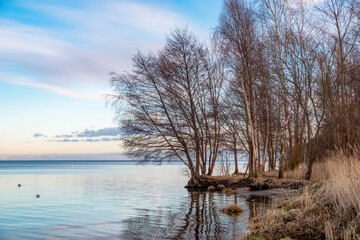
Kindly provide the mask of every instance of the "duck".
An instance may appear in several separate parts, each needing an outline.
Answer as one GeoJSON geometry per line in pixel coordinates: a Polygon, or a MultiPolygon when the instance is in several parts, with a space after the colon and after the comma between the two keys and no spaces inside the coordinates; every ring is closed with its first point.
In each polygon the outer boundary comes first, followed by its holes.
{"type": "Polygon", "coordinates": [[[21,187],[21,184],[18,184],[18,187],[21,187]]]}
{"type": "Polygon", "coordinates": [[[36,198],[40,198],[40,194],[36,194],[36,198]]]}

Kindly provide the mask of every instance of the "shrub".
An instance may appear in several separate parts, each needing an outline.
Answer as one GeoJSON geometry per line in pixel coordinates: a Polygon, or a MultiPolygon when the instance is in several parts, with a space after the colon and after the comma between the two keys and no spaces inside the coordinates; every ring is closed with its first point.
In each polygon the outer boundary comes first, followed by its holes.
{"type": "Polygon", "coordinates": [[[236,216],[242,213],[243,211],[243,210],[235,205],[231,205],[222,209],[221,210],[222,212],[227,214],[228,215],[232,216],[236,216]]]}
{"type": "Polygon", "coordinates": [[[223,189],[221,193],[229,195],[237,193],[236,192],[236,191],[230,188],[227,188],[223,189]]]}
{"type": "Polygon", "coordinates": [[[216,191],[216,188],[212,185],[211,185],[208,187],[208,191],[211,192],[216,191]]]}

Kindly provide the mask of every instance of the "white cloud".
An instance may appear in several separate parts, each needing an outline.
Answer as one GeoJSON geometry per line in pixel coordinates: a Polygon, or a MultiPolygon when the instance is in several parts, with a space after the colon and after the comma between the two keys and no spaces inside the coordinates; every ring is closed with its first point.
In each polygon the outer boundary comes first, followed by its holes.
{"type": "Polygon", "coordinates": [[[44,13],[51,13],[51,16],[61,20],[62,22],[70,23],[72,27],[78,27],[82,29],[88,29],[99,30],[108,34],[113,34],[114,32],[109,31],[122,26],[127,29],[131,28],[151,33],[158,33],[163,34],[167,32],[175,26],[181,24],[185,24],[188,20],[183,16],[173,11],[162,7],[134,1],[116,1],[108,0],[106,1],[98,1],[90,3],[86,1],[82,3],[85,8],[70,8],[63,6],[57,6],[44,3],[38,4],[32,2],[27,5],[28,8],[44,13]]]}
{"type": "Polygon", "coordinates": [[[24,77],[14,77],[3,75],[0,74],[0,81],[2,81],[21,86],[26,86],[46,91],[61,95],[63,95],[72,98],[88,100],[101,101],[106,92],[102,92],[92,93],[69,90],[65,88],[62,88],[58,86],[54,86],[46,84],[37,83],[30,80],[24,77]]]}
{"type": "Polygon", "coordinates": [[[65,44],[65,43],[52,38],[46,35],[51,34],[43,29],[25,25],[13,23],[14,22],[5,21],[0,28],[0,35],[2,36],[0,39],[0,52],[7,54],[28,54],[26,53],[36,54],[40,56],[58,57],[61,54],[56,46],[60,46],[65,44]]]}
{"type": "Polygon", "coordinates": [[[115,2],[108,4],[109,8],[113,9],[112,20],[119,23],[149,32],[154,32],[162,34],[166,33],[177,25],[182,24],[186,24],[188,21],[181,16],[173,12],[146,4],[133,2],[115,2]]]}
{"type": "Polygon", "coordinates": [[[73,88],[89,89],[88,83],[108,89],[109,71],[121,72],[131,70],[131,57],[138,49],[144,51],[157,49],[162,45],[165,38],[164,33],[170,32],[174,27],[188,24],[186,18],[172,11],[161,7],[133,1],[98,1],[90,3],[84,0],[82,8],[73,8],[56,5],[48,5],[44,3],[30,3],[18,2],[24,7],[40,13],[45,16],[44,21],[48,20],[57,22],[56,27],[43,25],[42,27],[24,24],[12,20],[0,19],[0,73],[5,76],[0,79],[19,85],[29,86],[67,96],[77,98],[99,100],[99,96],[90,93],[78,92],[73,88]],[[14,81],[12,76],[19,72],[31,80],[14,81]]]}
{"type": "Polygon", "coordinates": [[[57,39],[53,36],[44,30],[14,23],[10,23],[12,27],[0,26],[0,34],[3,38],[0,38],[0,71],[4,72],[15,71],[20,71],[30,76],[36,77],[38,81],[40,81],[56,85],[68,86],[77,83],[91,82],[106,85],[108,78],[107,73],[120,64],[124,64],[125,69],[131,65],[126,63],[129,59],[130,52],[126,51],[121,51],[117,45],[112,49],[98,49],[57,39]]]}
{"type": "Polygon", "coordinates": [[[20,82],[13,82],[18,85],[28,86],[47,91],[66,96],[73,98],[89,100],[101,100],[102,96],[102,94],[97,93],[99,94],[93,93],[94,94],[89,93],[85,93],[70,91],[71,90],[62,89],[58,87],[48,85],[36,83],[20,82]]]}

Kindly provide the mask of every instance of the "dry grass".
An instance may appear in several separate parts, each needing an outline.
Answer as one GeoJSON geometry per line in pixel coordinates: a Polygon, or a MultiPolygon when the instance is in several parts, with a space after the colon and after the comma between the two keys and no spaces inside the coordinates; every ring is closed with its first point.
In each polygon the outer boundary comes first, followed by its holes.
{"type": "Polygon", "coordinates": [[[225,180],[230,179],[235,177],[232,175],[228,175],[214,176],[202,175],[202,178],[206,179],[221,180],[225,180]]]}
{"type": "MultiPolygon", "coordinates": [[[[304,179],[307,169],[306,167],[299,167],[299,166],[293,170],[291,170],[285,171],[284,176],[285,174],[285,178],[292,179],[304,179]]],[[[278,174],[279,174],[278,170],[273,170],[266,172],[262,173],[263,177],[270,178],[278,178],[278,174]]]]}
{"type": "Polygon", "coordinates": [[[230,216],[236,216],[240,215],[243,211],[242,209],[235,205],[231,205],[227,207],[221,209],[221,213],[222,212],[230,216]]]}
{"type": "Polygon", "coordinates": [[[331,200],[336,204],[336,208],[340,213],[350,208],[354,208],[360,214],[360,161],[358,156],[353,156],[349,159],[345,158],[343,155],[331,156],[330,161],[326,162],[326,174],[328,177],[327,186],[327,197],[331,200]]]}
{"type": "Polygon", "coordinates": [[[279,174],[278,170],[269,170],[271,171],[263,172],[262,175],[263,177],[270,178],[277,178],[279,174]]]}
{"type": "Polygon", "coordinates": [[[298,167],[291,171],[287,171],[285,172],[285,176],[286,178],[299,179],[304,179],[306,174],[307,168],[303,166],[298,166],[298,167]]]}
{"type": "Polygon", "coordinates": [[[209,193],[210,192],[212,192],[216,191],[216,187],[215,187],[212,185],[211,184],[208,188],[209,193]]]}
{"type": "Polygon", "coordinates": [[[355,156],[348,158],[341,153],[337,153],[329,157],[326,161],[316,164],[313,169],[313,173],[314,177],[321,180],[303,189],[298,196],[279,205],[277,209],[271,209],[262,217],[253,219],[251,226],[254,236],[262,237],[265,239],[278,239],[286,237],[290,237],[293,239],[343,239],[347,240],[354,239],[360,239],[360,160],[359,156],[355,156]]]}

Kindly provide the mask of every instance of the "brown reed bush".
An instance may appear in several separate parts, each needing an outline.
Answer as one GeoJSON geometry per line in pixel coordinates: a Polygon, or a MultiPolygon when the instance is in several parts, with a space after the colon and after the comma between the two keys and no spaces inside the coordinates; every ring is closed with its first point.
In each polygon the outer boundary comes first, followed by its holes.
{"type": "MultiPolygon", "coordinates": [[[[287,170],[284,172],[285,176],[285,178],[294,179],[305,179],[305,176],[307,169],[305,166],[297,166],[295,169],[291,170],[287,170]]],[[[270,170],[272,171],[263,172],[262,175],[263,177],[268,178],[278,178],[279,172],[278,174],[278,170],[270,170]]]]}
{"type": "Polygon", "coordinates": [[[291,170],[285,171],[285,176],[286,178],[299,179],[305,179],[305,177],[307,169],[305,166],[300,166],[302,165],[298,166],[293,170],[291,170]]]}
{"type": "Polygon", "coordinates": [[[285,200],[276,208],[270,210],[262,217],[256,218],[251,221],[251,227],[252,235],[266,239],[278,239],[288,237],[295,239],[327,239],[331,240],[340,239],[349,240],[356,239],[360,239],[360,159],[358,153],[348,158],[341,152],[331,155],[325,160],[316,164],[313,169],[313,175],[318,181],[314,182],[301,190],[298,196],[289,200],[285,200]]]}

